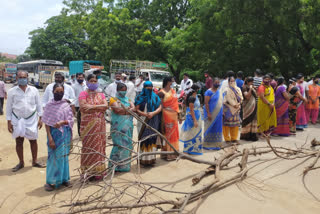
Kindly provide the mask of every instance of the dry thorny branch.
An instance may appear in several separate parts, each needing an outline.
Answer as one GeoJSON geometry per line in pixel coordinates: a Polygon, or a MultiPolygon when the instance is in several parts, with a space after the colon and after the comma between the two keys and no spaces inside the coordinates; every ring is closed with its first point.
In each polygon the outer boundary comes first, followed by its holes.
{"type": "MultiPolygon", "coordinates": [[[[155,135],[159,136],[169,145],[173,148],[174,152],[164,152],[140,153],[139,149],[135,150],[131,150],[131,157],[119,162],[113,162],[113,167],[107,168],[106,173],[103,180],[99,182],[88,182],[81,180],[79,175],[73,183],[71,198],[69,201],[59,201],[48,204],[29,211],[28,213],[35,213],[53,207],[56,209],[60,209],[65,213],[127,213],[132,211],[138,213],[195,213],[207,197],[213,193],[221,189],[241,181],[245,179],[249,170],[251,169],[248,165],[250,157],[255,156],[273,153],[276,157],[269,160],[280,159],[284,159],[288,160],[313,158],[313,162],[305,168],[303,172],[304,176],[311,170],[319,169],[318,163],[320,156],[320,150],[315,149],[320,143],[314,139],[311,143],[311,149],[303,147],[294,149],[282,147],[275,147],[271,145],[269,136],[265,136],[269,147],[262,147],[245,148],[241,153],[236,146],[231,146],[223,150],[224,152],[217,159],[210,161],[204,160],[187,155],[176,150],[159,131],[154,129],[147,124],[136,114],[123,106],[122,107],[140,122],[144,124],[155,132],[155,135]],[[152,154],[158,155],[165,154],[178,154],[178,160],[183,159],[199,164],[208,165],[207,169],[186,177],[173,181],[155,182],[153,183],[143,182],[140,175],[140,171],[139,160],[142,156],[152,154]],[[137,168],[138,166],[137,174],[134,174],[134,179],[125,179],[116,177],[115,168],[117,166],[135,162],[138,161],[137,168]],[[191,191],[180,191],[174,188],[178,183],[190,181],[191,191]],[[208,177],[205,184],[196,188],[198,184],[202,181],[204,177],[208,177]],[[232,171],[226,176],[222,176],[222,170],[232,171]],[[186,206],[193,203],[193,209],[186,210],[186,206]],[[232,168],[239,167],[239,171],[235,172],[232,168]]],[[[77,152],[82,147],[76,144],[71,157],[78,158],[81,152],[77,152]]],[[[142,140],[138,141],[133,141],[134,148],[138,148],[142,140]]],[[[108,167],[108,162],[111,161],[108,156],[104,156],[106,160],[105,163],[108,167]]],[[[107,147],[113,147],[111,139],[107,143],[107,147]]],[[[73,139],[79,143],[79,139],[73,139]]]]}

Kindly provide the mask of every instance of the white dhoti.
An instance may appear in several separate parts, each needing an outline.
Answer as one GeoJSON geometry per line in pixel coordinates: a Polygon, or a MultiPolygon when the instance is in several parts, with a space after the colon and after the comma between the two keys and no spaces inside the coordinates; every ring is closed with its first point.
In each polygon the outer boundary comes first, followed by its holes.
{"type": "Polygon", "coordinates": [[[18,138],[19,137],[27,138],[29,140],[36,140],[38,137],[38,118],[37,113],[34,113],[34,114],[25,119],[26,118],[20,118],[18,119],[16,115],[12,114],[12,117],[11,122],[13,126],[13,131],[12,135],[14,139],[18,138]]]}

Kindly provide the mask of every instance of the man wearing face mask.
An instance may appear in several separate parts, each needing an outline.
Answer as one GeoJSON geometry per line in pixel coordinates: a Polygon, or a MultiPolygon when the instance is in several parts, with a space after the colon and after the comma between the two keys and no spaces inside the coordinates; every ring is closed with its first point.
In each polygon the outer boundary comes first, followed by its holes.
{"type": "Polygon", "coordinates": [[[105,91],[106,94],[111,97],[116,97],[117,89],[117,84],[120,83],[121,83],[121,73],[119,72],[118,71],[115,75],[115,81],[106,88],[105,91]]]}
{"type": "Polygon", "coordinates": [[[73,103],[75,100],[76,99],[75,94],[73,89],[70,85],[66,84],[64,84],[64,78],[65,80],[64,74],[60,72],[56,72],[55,75],[55,82],[52,83],[47,86],[44,93],[42,100],[42,106],[45,107],[48,102],[54,98],[53,91],[53,86],[57,83],[63,84],[64,86],[64,94],[63,99],[65,99],[71,102],[72,103],[71,107],[72,106],[75,113],[74,103],[73,105],[73,103]]]}
{"type": "Polygon", "coordinates": [[[77,114],[77,121],[78,133],[80,137],[80,132],[81,116],[81,112],[79,110],[79,96],[81,92],[86,90],[87,88],[86,82],[84,81],[85,77],[83,73],[78,73],[77,72],[76,77],[77,82],[74,84],[72,86],[75,93],[75,98],[76,98],[74,103],[76,112],[77,114]]]}
{"type": "Polygon", "coordinates": [[[25,71],[18,71],[17,78],[18,86],[11,88],[8,92],[6,112],[6,116],[8,123],[8,130],[12,135],[16,142],[16,150],[19,160],[19,164],[12,169],[13,172],[16,172],[24,167],[23,146],[24,138],[28,139],[30,143],[31,147],[32,157],[32,166],[35,167],[41,168],[45,167],[37,162],[37,152],[38,148],[37,144],[38,132],[38,128],[41,129],[42,125],[41,119],[42,113],[40,98],[38,90],[34,87],[28,85],[28,73],[25,71]]]}
{"type": "Polygon", "coordinates": [[[205,84],[207,89],[208,89],[212,88],[213,82],[213,81],[209,73],[206,71],[204,75],[205,77],[205,84]]]}

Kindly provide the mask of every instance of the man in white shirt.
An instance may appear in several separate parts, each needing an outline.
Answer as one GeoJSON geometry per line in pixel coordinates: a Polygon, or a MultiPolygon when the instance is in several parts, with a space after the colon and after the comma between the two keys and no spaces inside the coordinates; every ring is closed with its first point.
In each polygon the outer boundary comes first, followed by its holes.
{"type": "Polygon", "coordinates": [[[16,172],[24,167],[23,146],[24,138],[28,139],[30,143],[31,147],[32,157],[32,166],[34,167],[43,168],[44,166],[37,162],[37,152],[38,148],[37,144],[38,132],[38,128],[41,129],[42,125],[41,118],[42,114],[42,110],[40,98],[38,90],[34,87],[28,85],[28,73],[24,71],[19,71],[17,74],[17,79],[18,85],[12,88],[8,91],[6,111],[6,117],[8,125],[8,130],[12,135],[16,142],[16,150],[19,160],[19,164],[12,169],[13,172],[16,172]]]}
{"type": "Polygon", "coordinates": [[[119,72],[118,71],[115,75],[115,81],[111,84],[105,89],[105,93],[110,97],[116,97],[117,89],[117,84],[121,82],[121,73],[119,72]]]}
{"type": "Polygon", "coordinates": [[[136,80],[135,76],[130,76],[129,79],[130,80],[126,83],[127,87],[127,92],[126,96],[130,99],[129,100],[134,103],[136,95],[135,86],[135,78],[136,80]]]}
{"type": "Polygon", "coordinates": [[[60,72],[56,72],[55,75],[55,82],[52,83],[47,86],[44,93],[42,100],[42,106],[45,107],[48,102],[54,98],[53,91],[53,86],[57,83],[59,83],[64,85],[64,94],[63,99],[65,99],[71,102],[72,103],[71,106],[73,110],[74,114],[75,112],[74,104],[75,98],[75,94],[73,89],[70,85],[66,84],[63,84],[64,82],[64,74],[60,72]]]}
{"type": "Polygon", "coordinates": [[[188,93],[191,88],[193,84],[193,82],[190,78],[189,80],[189,76],[186,72],[183,76],[183,80],[181,82],[180,87],[181,91],[184,91],[186,95],[187,93],[188,95],[188,93]]]}
{"type": "Polygon", "coordinates": [[[135,85],[136,95],[139,95],[142,91],[144,82],[144,78],[142,74],[140,74],[138,79],[136,80],[135,85]]]}
{"type": "Polygon", "coordinates": [[[75,93],[75,99],[74,103],[77,117],[77,123],[78,133],[80,137],[80,131],[81,117],[81,113],[79,109],[79,96],[81,92],[86,90],[87,88],[85,81],[85,77],[83,73],[77,73],[76,76],[76,83],[72,85],[73,89],[75,93]]]}

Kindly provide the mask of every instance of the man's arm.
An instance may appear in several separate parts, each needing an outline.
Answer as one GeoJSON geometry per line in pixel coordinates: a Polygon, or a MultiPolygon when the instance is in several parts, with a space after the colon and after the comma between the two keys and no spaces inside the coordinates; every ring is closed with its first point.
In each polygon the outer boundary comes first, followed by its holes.
{"type": "Polygon", "coordinates": [[[8,130],[11,134],[13,131],[13,127],[11,123],[12,116],[12,112],[13,98],[9,92],[8,94],[6,108],[6,117],[8,124],[8,130]]]}
{"type": "Polygon", "coordinates": [[[44,106],[48,103],[49,99],[49,95],[50,91],[49,90],[50,86],[47,86],[43,95],[42,100],[42,107],[46,107],[44,106]]]}

